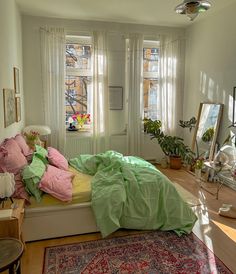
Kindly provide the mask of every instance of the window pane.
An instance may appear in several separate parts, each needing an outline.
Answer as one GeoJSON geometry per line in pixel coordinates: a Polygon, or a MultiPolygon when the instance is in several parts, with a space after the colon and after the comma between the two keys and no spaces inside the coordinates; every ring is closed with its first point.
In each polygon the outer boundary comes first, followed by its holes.
{"type": "Polygon", "coordinates": [[[81,113],[86,114],[88,110],[88,94],[90,93],[91,89],[91,85],[92,77],[84,76],[66,76],[65,83],[65,97],[66,117],[66,121],[67,121],[69,117],[77,112],[81,113]]]}
{"type": "Polygon", "coordinates": [[[157,48],[149,48],[145,47],[144,49],[143,47],[143,71],[146,72],[158,72],[158,65],[159,53],[159,49],[157,48]]]}
{"type": "Polygon", "coordinates": [[[66,46],[66,68],[88,69],[91,69],[91,45],[82,45],[75,43],[67,43],[66,46]]]}
{"type": "Polygon", "coordinates": [[[144,117],[149,118],[153,120],[155,120],[157,119],[159,115],[158,100],[158,83],[157,79],[144,78],[143,85],[144,91],[143,95],[144,97],[144,117]]]}

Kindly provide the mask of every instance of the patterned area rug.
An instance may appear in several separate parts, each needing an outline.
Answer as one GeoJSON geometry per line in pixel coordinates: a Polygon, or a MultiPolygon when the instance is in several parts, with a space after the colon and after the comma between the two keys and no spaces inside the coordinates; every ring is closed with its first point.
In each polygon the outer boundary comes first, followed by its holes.
{"type": "Polygon", "coordinates": [[[192,232],[192,234],[179,237],[174,232],[168,232],[156,231],[139,234],[93,241],[50,247],[45,248],[45,257],[43,274],[96,274],[107,273],[116,274],[121,273],[138,274],[145,273],[149,274],[164,273],[168,274],[187,273],[205,273],[232,273],[192,232]]]}

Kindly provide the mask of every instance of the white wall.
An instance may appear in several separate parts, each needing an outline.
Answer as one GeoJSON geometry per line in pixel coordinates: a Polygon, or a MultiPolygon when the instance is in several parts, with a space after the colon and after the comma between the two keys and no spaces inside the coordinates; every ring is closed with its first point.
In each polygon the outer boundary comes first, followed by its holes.
{"type": "MultiPolygon", "coordinates": [[[[160,27],[143,25],[124,24],[101,22],[57,19],[37,17],[27,16],[23,16],[23,46],[24,68],[24,85],[26,97],[25,99],[26,109],[26,124],[40,124],[44,123],[42,93],[42,86],[40,56],[40,47],[39,28],[46,25],[53,26],[62,26],[70,33],[75,33],[79,31],[104,30],[108,31],[108,47],[109,69],[109,85],[114,86],[120,86],[125,87],[125,37],[130,33],[142,33],[149,38],[157,37],[158,34],[169,33],[184,35],[183,29],[177,28],[160,27]]],[[[126,120],[125,105],[126,103],[124,94],[124,107],[122,111],[112,110],[109,112],[110,120],[110,126],[111,134],[116,134],[122,132],[125,128],[126,120]]],[[[125,149],[125,144],[123,144],[124,137],[122,134],[120,138],[116,135],[113,139],[111,135],[111,140],[113,147],[123,153],[125,149]]],[[[148,146],[146,141],[144,142],[144,146],[142,150],[148,158],[156,158],[156,153],[153,149],[153,145],[148,146]]],[[[124,88],[124,93],[126,92],[124,88]]]]}
{"type": "MultiPolygon", "coordinates": [[[[221,144],[229,132],[227,128],[230,124],[232,119],[232,99],[233,87],[236,86],[236,32],[235,28],[236,22],[235,12],[236,8],[236,2],[217,13],[210,16],[206,16],[204,20],[198,22],[196,19],[192,26],[188,27],[186,33],[186,61],[185,70],[184,115],[184,119],[187,120],[193,116],[197,117],[198,108],[200,102],[215,102],[224,104],[223,118],[221,123],[219,140],[221,144]]],[[[191,142],[190,137],[186,132],[185,137],[190,145],[191,142]]]]}
{"type": "Polygon", "coordinates": [[[0,3],[0,60],[0,125],[0,143],[4,138],[13,136],[17,133],[20,132],[24,125],[24,106],[23,79],[22,56],[22,48],[21,25],[21,19],[18,8],[15,3],[15,0],[1,0],[0,3]],[[19,68],[20,72],[20,80],[22,111],[22,118],[20,122],[13,124],[4,129],[4,121],[3,98],[3,88],[14,88],[13,67],[19,68]]]}

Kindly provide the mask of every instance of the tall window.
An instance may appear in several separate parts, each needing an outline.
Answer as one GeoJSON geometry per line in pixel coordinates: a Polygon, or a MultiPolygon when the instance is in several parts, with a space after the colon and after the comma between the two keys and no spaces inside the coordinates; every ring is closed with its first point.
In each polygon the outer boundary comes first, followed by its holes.
{"type": "Polygon", "coordinates": [[[75,114],[89,114],[89,110],[91,106],[90,100],[91,96],[92,88],[92,67],[91,60],[92,50],[91,37],[79,36],[66,36],[66,66],[65,89],[65,97],[66,119],[66,123],[68,123],[68,119],[75,114]]]}
{"type": "Polygon", "coordinates": [[[159,89],[159,42],[157,41],[146,41],[145,39],[144,43],[143,52],[143,90],[144,112],[144,117],[154,120],[158,119],[160,112],[158,107],[159,89]]]}

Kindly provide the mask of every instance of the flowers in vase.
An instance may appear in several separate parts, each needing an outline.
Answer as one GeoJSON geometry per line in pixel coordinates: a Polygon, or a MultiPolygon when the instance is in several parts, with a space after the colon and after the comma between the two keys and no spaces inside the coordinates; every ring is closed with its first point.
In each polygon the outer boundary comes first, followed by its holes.
{"type": "Polygon", "coordinates": [[[80,128],[83,128],[84,124],[90,123],[91,119],[90,121],[90,114],[86,114],[78,113],[79,112],[75,113],[76,114],[72,115],[72,119],[75,121],[76,121],[80,128]]]}
{"type": "Polygon", "coordinates": [[[203,168],[204,164],[204,159],[203,158],[200,158],[196,159],[194,166],[195,169],[200,169],[201,170],[203,168]]]}
{"type": "Polygon", "coordinates": [[[28,133],[25,132],[24,135],[26,139],[27,144],[32,148],[34,148],[35,143],[36,144],[40,145],[41,143],[39,136],[40,136],[39,132],[35,131],[32,131],[32,130],[28,133]]]}

